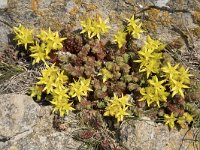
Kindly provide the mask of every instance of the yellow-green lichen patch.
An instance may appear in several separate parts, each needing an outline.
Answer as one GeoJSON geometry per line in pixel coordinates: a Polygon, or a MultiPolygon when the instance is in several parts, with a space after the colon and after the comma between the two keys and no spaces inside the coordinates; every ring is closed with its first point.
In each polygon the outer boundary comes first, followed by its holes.
{"type": "Polygon", "coordinates": [[[145,30],[152,32],[153,32],[157,31],[157,27],[160,25],[164,26],[168,26],[172,24],[174,23],[172,22],[174,22],[172,17],[170,13],[166,11],[162,11],[158,9],[154,8],[153,8],[151,9],[150,9],[146,11],[147,19],[146,21],[145,19],[144,26],[145,30]]]}

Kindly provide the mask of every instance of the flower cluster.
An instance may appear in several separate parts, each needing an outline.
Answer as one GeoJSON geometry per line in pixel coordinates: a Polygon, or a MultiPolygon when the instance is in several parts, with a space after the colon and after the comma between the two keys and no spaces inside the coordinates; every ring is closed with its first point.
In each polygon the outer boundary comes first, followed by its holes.
{"type": "Polygon", "coordinates": [[[130,98],[128,95],[123,96],[123,93],[122,96],[123,97],[119,98],[118,97],[114,92],[114,97],[109,102],[105,109],[106,109],[105,114],[104,112],[104,116],[114,116],[117,120],[118,122],[123,121],[124,117],[124,116],[128,116],[130,115],[127,111],[128,107],[132,105],[128,102],[130,98]]]}
{"type": "Polygon", "coordinates": [[[136,39],[140,39],[140,34],[143,32],[145,32],[141,29],[142,23],[138,23],[140,24],[137,23],[141,20],[137,19],[135,20],[134,14],[131,18],[132,19],[127,19],[128,23],[127,28],[128,33],[131,34],[132,37],[136,39]]]}
{"type": "Polygon", "coordinates": [[[19,41],[18,42],[18,45],[24,45],[25,49],[27,49],[27,45],[30,44],[34,43],[33,37],[32,32],[33,34],[33,30],[28,29],[23,26],[20,24],[19,27],[14,27],[13,32],[14,30],[15,36],[15,40],[19,41]]]}
{"type": "Polygon", "coordinates": [[[108,29],[111,27],[107,25],[108,19],[107,19],[104,21],[103,22],[101,17],[96,18],[98,19],[92,19],[88,18],[84,21],[81,21],[81,26],[82,24],[83,30],[80,32],[83,33],[87,32],[88,34],[88,38],[90,39],[96,36],[97,36],[97,37],[100,41],[100,35],[108,32],[108,29]]]}
{"type": "Polygon", "coordinates": [[[149,86],[140,89],[140,92],[143,97],[139,100],[141,101],[145,101],[143,100],[147,101],[147,105],[150,106],[150,104],[155,102],[158,106],[159,108],[160,106],[160,100],[161,102],[165,102],[167,101],[167,97],[169,94],[166,90],[165,86],[161,85],[167,80],[163,80],[159,81],[158,80],[157,76],[153,76],[151,80],[148,80],[149,86]]]}
{"type": "MultiPolygon", "coordinates": [[[[85,21],[81,21],[81,26],[82,24],[83,30],[80,32],[83,33],[87,32],[88,34],[89,39],[90,39],[96,36],[100,41],[100,34],[107,33],[110,26],[109,26],[105,24],[109,21],[108,20],[107,18],[104,22],[99,16],[98,19],[91,19],[87,18],[85,21]]],[[[115,36],[114,34],[114,42],[118,43],[118,47],[120,48],[124,45],[125,45],[127,41],[126,40],[126,35],[129,33],[133,38],[138,39],[140,38],[140,34],[145,31],[141,30],[142,23],[139,23],[138,25],[139,19],[134,20],[134,15],[130,18],[132,19],[127,19],[128,23],[127,28],[127,30],[119,30],[115,36]]]]}
{"type": "Polygon", "coordinates": [[[50,28],[49,29],[47,33],[45,30],[41,30],[39,34],[35,36],[39,38],[39,39],[34,40],[33,37],[32,32],[33,34],[33,30],[30,30],[21,25],[18,26],[20,27],[14,27],[14,31],[16,35],[16,38],[14,39],[18,40],[18,45],[22,44],[23,45],[25,46],[25,49],[27,49],[27,44],[34,44],[30,46],[30,47],[31,57],[34,58],[33,62],[32,62],[33,64],[38,63],[41,61],[46,62],[44,61],[50,59],[49,54],[52,50],[60,50],[63,46],[61,42],[67,38],[60,38],[58,32],[52,32],[50,28]]]}
{"type": "Polygon", "coordinates": [[[131,50],[133,41],[140,38],[140,34],[144,32],[140,21],[133,16],[129,19],[125,19],[128,25],[114,35],[114,42],[118,44],[118,49],[99,39],[102,34],[107,33],[110,26],[107,26],[108,18],[104,22],[100,16],[93,19],[89,18],[81,22],[82,28],[81,34],[86,33],[87,37],[69,33],[67,28],[63,30],[62,35],[68,38],[60,38],[58,32],[54,32],[49,29],[33,33],[33,31],[22,26],[14,27],[14,32],[18,41],[18,45],[24,45],[25,49],[30,51],[30,55],[33,59],[33,64],[38,63],[42,61],[45,65],[45,69],[41,71],[41,75],[35,85],[31,90],[31,96],[37,98],[38,101],[47,100],[53,105],[53,111],[62,117],[76,108],[81,110],[88,109],[87,112],[92,111],[83,105],[95,106],[91,108],[105,116],[110,116],[117,120],[118,123],[124,120],[124,118],[133,114],[138,117],[141,109],[136,109],[139,107],[145,110],[152,106],[157,106],[159,111],[153,116],[156,118],[160,116],[164,117],[164,122],[172,129],[176,123],[183,127],[187,124],[190,124],[193,119],[192,113],[188,110],[184,111],[183,107],[184,95],[184,89],[189,88],[190,78],[189,70],[178,64],[173,66],[170,62],[162,63],[166,62],[162,52],[166,46],[161,41],[153,39],[148,35],[138,54],[131,50]],[[49,66],[46,60],[52,60],[52,56],[56,56],[56,63],[49,66]],[[138,71],[132,68],[134,63],[138,67],[138,71]],[[136,100],[147,102],[146,106],[136,100]],[[62,53],[57,53],[56,50],[63,50],[62,53]],[[98,40],[89,41],[93,38],[97,38],[98,40]],[[134,99],[130,104],[131,95],[134,99]],[[58,66],[62,67],[65,70],[61,70],[58,66]],[[80,105],[76,105],[76,102],[80,102],[80,105]],[[100,108],[105,108],[105,110],[99,110],[100,108]],[[136,55],[137,60],[133,60],[136,55]],[[134,105],[133,109],[129,107],[134,105]]]}
{"type": "Polygon", "coordinates": [[[114,34],[114,42],[116,42],[117,43],[119,48],[120,48],[126,44],[127,43],[126,38],[127,34],[129,34],[133,37],[131,38],[140,39],[140,34],[143,32],[145,32],[141,29],[142,23],[139,23],[138,25],[139,19],[134,20],[136,19],[134,19],[134,15],[130,18],[132,19],[125,19],[128,21],[127,28],[126,30],[119,30],[115,36],[114,34]]]}
{"type": "Polygon", "coordinates": [[[37,100],[41,100],[41,96],[42,92],[45,92],[47,94],[51,94],[53,98],[52,99],[50,102],[54,105],[54,109],[53,112],[57,112],[61,115],[59,116],[64,116],[64,114],[69,114],[67,113],[71,110],[73,110],[75,109],[71,107],[72,103],[69,103],[69,97],[67,93],[68,92],[68,88],[65,87],[66,81],[67,83],[68,78],[64,73],[64,71],[60,71],[59,68],[54,65],[50,66],[49,67],[46,63],[46,67],[43,71],[42,69],[42,77],[37,78],[40,80],[35,84],[37,85],[33,87],[32,90],[31,96],[33,97],[37,96],[37,100]]]}
{"type": "MultiPolygon", "coordinates": [[[[150,104],[155,102],[158,106],[159,108],[160,106],[160,100],[161,102],[165,102],[167,101],[167,97],[171,94],[169,93],[172,92],[172,96],[173,98],[176,94],[180,94],[183,98],[184,96],[183,88],[189,88],[189,86],[185,85],[190,83],[189,77],[192,76],[192,75],[188,73],[188,69],[185,69],[184,66],[182,66],[178,69],[179,64],[173,66],[172,67],[170,62],[168,62],[166,66],[162,67],[161,69],[164,75],[162,75],[166,78],[163,80],[159,81],[157,75],[153,76],[151,80],[147,80],[148,84],[148,86],[140,89],[140,93],[143,97],[139,100],[142,101],[146,101],[148,106],[150,106],[150,104]],[[171,89],[167,91],[166,89],[171,89]],[[170,87],[168,88],[165,87],[170,87]]],[[[142,61],[141,64],[143,63],[142,61]]]]}
{"type": "Polygon", "coordinates": [[[81,100],[82,95],[83,96],[87,96],[87,92],[89,91],[93,91],[92,90],[89,86],[90,86],[90,79],[85,79],[81,77],[80,77],[78,81],[75,81],[74,79],[74,83],[70,83],[71,86],[70,89],[69,95],[72,97],[77,97],[80,103],[81,100]]]}
{"type": "Polygon", "coordinates": [[[182,65],[179,69],[179,64],[172,66],[170,62],[166,62],[168,63],[162,67],[160,66],[162,65],[161,60],[163,58],[162,53],[161,51],[165,48],[165,44],[162,43],[158,40],[153,40],[148,34],[147,40],[144,45],[138,53],[139,55],[139,60],[135,60],[134,62],[140,63],[139,72],[146,72],[147,81],[149,85],[140,89],[140,93],[143,97],[139,100],[142,101],[147,101],[148,106],[150,106],[150,104],[155,102],[158,106],[159,108],[160,106],[160,102],[166,102],[167,100],[168,94],[169,96],[171,91],[172,92],[172,96],[173,98],[176,94],[180,94],[183,98],[184,96],[183,89],[185,88],[189,88],[186,84],[190,84],[190,80],[189,77],[193,75],[188,73],[188,69],[185,69],[182,65]],[[158,77],[162,79],[160,82],[158,79],[158,77]],[[152,77],[152,79],[148,80],[149,77],[152,77]],[[162,77],[161,77],[157,75],[162,75],[162,77]],[[169,89],[168,91],[165,89],[169,89]],[[153,77],[151,76],[154,75],[153,77]]]}
{"type": "Polygon", "coordinates": [[[43,93],[44,91],[48,94],[56,92],[55,91],[56,88],[56,90],[60,89],[60,91],[65,88],[64,85],[67,82],[68,78],[65,74],[64,76],[64,71],[60,72],[59,68],[54,65],[56,64],[51,65],[53,66],[48,66],[46,63],[46,67],[45,69],[41,71],[42,75],[42,77],[38,77],[39,81],[38,83],[37,81],[37,85],[42,85],[44,86],[43,93]]]}
{"type": "Polygon", "coordinates": [[[45,50],[47,54],[50,53],[51,50],[58,50],[62,49],[63,46],[62,41],[66,39],[67,38],[60,38],[58,32],[52,32],[50,28],[49,29],[47,33],[45,30],[41,30],[40,34],[37,35],[38,39],[39,37],[40,39],[44,44],[45,42],[46,47],[45,50]]]}
{"type": "Polygon", "coordinates": [[[183,114],[183,116],[176,118],[173,113],[173,111],[170,116],[167,114],[164,115],[164,121],[167,126],[168,124],[171,129],[174,128],[175,122],[177,122],[183,129],[184,127],[186,124],[186,123],[190,124],[193,120],[193,116],[186,112],[183,114]]]}
{"type": "Polygon", "coordinates": [[[46,67],[45,69],[41,71],[42,75],[42,77],[38,77],[39,81],[36,84],[32,89],[31,97],[32,96],[33,97],[37,96],[37,100],[41,100],[42,91],[44,93],[52,95],[52,99],[50,102],[54,105],[54,109],[53,112],[58,112],[62,118],[64,114],[68,114],[69,111],[74,109],[72,106],[71,108],[72,102],[70,102],[70,98],[77,97],[80,102],[82,96],[87,96],[87,91],[91,91],[93,90],[89,88],[90,83],[90,79],[85,79],[81,77],[80,77],[78,81],[74,81],[74,83],[67,84],[68,78],[67,74],[66,76],[64,72],[65,71],[60,71],[60,69],[53,64],[52,66],[48,66],[45,62],[46,67]],[[70,88],[67,87],[67,85],[70,85],[70,88]]]}
{"type": "Polygon", "coordinates": [[[41,30],[40,34],[36,35],[40,40],[39,43],[40,43],[39,45],[37,41],[34,43],[36,43],[35,46],[31,46],[30,49],[30,50],[32,54],[30,56],[34,58],[33,63],[33,64],[38,63],[42,60],[43,62],[48,59],[50,59],[49,54],[52,50],[60,50],[63,46],[61,42],[67,38],[60,38],[58,32],[52,32],[50,28],[49,28],[48,32],[41,30]]]}
{"type": "Polygon", "coordinates": [[[161,61],[160,61],[162,58],[162,53],[159,51],[162,51],[164,49],[165,45],[158,40],[153,40],[148,34],[147,40],[141,50],[138,52],[139,56],[140,59],[138,60],[133,61],[141,64],[140,65],[139,72],[146,72],[147,74],[147,79],[153,73],[159,73],[160,69],[161,61]]]}
{"type": "Polygon", "coordinates": [[[173,67],[169,61],[167,64],[167,65],[161,68],[162,70],[165,74],[166,79],[169,81],[169,85],[171,90],[173,93],[172,92],[172,97],[177,94],[179,94],[183,97],[184,97],[183,88],[189,88],[189,86],[185,85],[190,83],[190,81],[189,77],[192,76],[192,75],[188,73],[188,69],[189,68],[185,69],[184,66],[182,66],[178,69],[179,64],[178,64],[174,66],[173,67]]]}
{"type": "Polygon", "coordinates": [[[126,44],[127,43],[126,39],[127,33],[125,31],[121,30],[119,30],[115,36],[114,34],[114,40],[113,41],[117,43],[118,43],[118,47],[120,48],[126,44]]]}

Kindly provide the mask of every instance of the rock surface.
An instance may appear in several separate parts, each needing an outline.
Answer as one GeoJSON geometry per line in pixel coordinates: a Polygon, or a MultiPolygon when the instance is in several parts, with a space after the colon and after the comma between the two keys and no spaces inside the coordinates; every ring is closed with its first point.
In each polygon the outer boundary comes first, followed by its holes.
{"type": "Polygon", "coordinates": [[[170,131],[167,126],[165,126],[162,124],[157,124],[152,121],[148,118],[144,118],[140,120],[142,121],[137,120],[133,120],[126,122],[121,125],[121,137],[120,137],[123,144],[124,145],[126,146],[128,150],[145,150],[143,149],[150,150],[162,150],[160,149],[167,150],[194,150],[194,144],[192,139],[194,139],[193,135],[194,135],[195,130],[181,129],[179,132],[176,128],[170,131]]]}
{"type": "Polygon", "coordinates": [[[142,0],[144,1],[138,0],[133,1],[131,0],[103,0],[99,1],[95,0],[86,0],[82,1],[74,0],[41,0],[43,1],[35,0],[9,0],[7,3],[7,9],[0,14],[0,33],[1,31],[0,43],[6,45],[9,40],[7,35],[10,30],[10,27],[19,25],[20,23],[30,28],[46,28],[50,27],[54,30],[61,30],[67,24],[71,25],[73,30],[81,29],[80,20],[96,15],[100,15],[104,19],[109,18],[110,22],[109,22],[112,27],[109,32],[105,37],[111,40],[113,35],[123,23],[125,18],[130,18],[134,14],[142,20],[143,24],[143,28],[153,35],[154,38],[158,38],[167,43],[172,43],[176,47],[172,47],[172,49],[177,49],[176,46],[182,47],[181,50],[171,52],[173,56],[178,53],[182,55],[182,58],[177,58],[188,65],[193,65],[194,67],[198,67],[197,65],[200,60],[200,51],[198,48],[200,41],[199,32],[200,34],[200,2],[196,0],[195,1],[181,0],[142,0]]]}
{"type": "Polygon", "coordinates": [[[80,142],[77,142],[72,139],[72,131],[76,128],[67,127],[66,131],[60,132],[56,131],[53,127],[53,116],[51,113],[51,107],[46,106],[41,107],[36,103],[35,103],[31,97],[25,95],[9,94],[0,95],[0,109],[1,107],[0,114],[0,149],[3,150],[11,149],[26,150],[71,150],[76,149],[80,146],[80,142]]]}
{"type": "Polygon", "coordinates": [[[7,2],[7,0],[0,0],[0,9],[6,9],[8,5],[7,2]]]}
{"type": "Polygon", "coordinates": [[[25,95],[21,95],[9,94],[7,95],[1,95],[0,100],[0,109],[1,107],[0,114],[0,121],[1,119],[0,126],[0,134],[1,138],[10,139],[10,138],[26,132],[29,132],[33,126],[37,123],[38,116],[40,108],[32,99],[31,97],[25,95]]]}
{"type": "Polygon", "coordinates": [[[200,29],[199,25],[200,19],[199,15],[200,1],[168,0],[155,0],[157,1],[143,0],[145,1],[137,0],[133,1],[129,0],[109,0],[111,1],[103,0],[99,1],[93,0],[87,0],[83,1],[71,0],[66,1],[64,0],[41,0],[43,1],[35,0],[9,0],[7,3],[7,10],[0,14],[0,26],[1,32],[0,43],[6,44],[8,40],[6,36],[10,30],[10,27],[19,25],[20,23],[30,28],[36,27],[37,28],[46,28],[50,27],[55,30],[61,30],[67,23],[73,26],[72,30],[80,29],[80,21],[87,17],[91,17],[96,14],[102,16],[103,19],[109,18],[111,27],[109,34],[104,37],[111,39],[113,34],[117,31],[123,23],[124,18],[128,18],[135,14],[136,14],[136,17],[142,18],[143,28],[153,35],[155,38],[159,38],[163,41],[167,43],[174,42],[172,41],[182,42],[182,49],[181,53],[185,54],[187,49],[194,50],[195,58],[198,62],[200,60],[199,56],[200,52],[197,48],[199,44],[199,35],[200,29]]]}
{"type": "Polygon", "coordinates": [[[0,114],[0,149],[3,149],[4,144],[8,141],[10,141],[22,138],[22,137],[26,136],[32,132],[33,132],[33,126],[37,124],[38,119],[38,115],[40,110],[40,108],[29,96],[23,95],[7,94],[9,95],[1,95],[0,98],[0,109],[1,107],[0,114]]]}
{"type": "MultiPolygon", "coordinates": [[[[0,112],[0,149],[3,150],[57,150],[77,150],[82,143],[74,140],[72,137],[73,136],[73,132],[79,129],[77,121],[74,115],[70,114],[67,118],[67,122],[65,125],[65,129],[61,133],[53,128],[53,116],[51,113],[51,107],[45,106],[40,107],[38,104],[33,101],[31,97],[25,95],[13,94],[6,94],[4,95],[0,95],[0,108],[2,108],[0,112]]],[[[142,150],[146,149],[151,150],[158,150],[162,149],[167,150],[176,150],[180,148],[182,150],[193,150],[194,146],[192,142],[195,130],[187,131],[187,129],[182,129],[178,132],[176,129],[169,131],[168,127],[161,124],[157,124],[147,118],[143,118],[141,121],[137,120],[132,120],[123,122],[121,126],[120,135],[120,140],[123,145],[129,150],[142,150]]]]}

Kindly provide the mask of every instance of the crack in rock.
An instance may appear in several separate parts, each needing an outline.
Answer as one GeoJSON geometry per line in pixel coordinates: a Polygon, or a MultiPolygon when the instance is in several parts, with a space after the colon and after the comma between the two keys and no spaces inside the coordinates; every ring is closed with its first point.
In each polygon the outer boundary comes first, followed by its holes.
{"type": "Polygon", "coordinates": [[[10,138],[9,137],[1,136],[0,137],[0,143],[3,142],[4,143],[10,140],[10,138]]]}
{"type": "Polygon", "coordinates": [[[178,12],[186,13],[190,13],[191,15],[191,12],[189,10],[185,9],[179,9],[181,10],[177,9],[174,9],[169,7],[163,6],[164,7],[153,6],[149,6],[146,8],[141,10],[140,13],[147,11],[151,9],[157,9],[161,11],[167,11],[171,13],[180,13],[178,12]]]}

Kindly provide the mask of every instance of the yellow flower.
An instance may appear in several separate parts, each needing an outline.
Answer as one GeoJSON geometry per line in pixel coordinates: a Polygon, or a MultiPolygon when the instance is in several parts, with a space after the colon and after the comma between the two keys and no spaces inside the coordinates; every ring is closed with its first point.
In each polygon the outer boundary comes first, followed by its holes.
{"type": "Polygon", "coordinates": [[[113,76],[110,71],[109,72],[106,68],[102,68],[104,69],[101,69],[99,74],[97,75],[102,75],[103,77],[103,83],[107,81],[107,80],[112,78],[113,76]]]}
{"type": "Polygon", "coordinates": [[[140,93],[143,97],[140,99],[138,100],[141,101],[146,101],[149,108],[151,106],[149,105],[155,102],[156,103],[159,108],[160,106],[160,102],[165,102],[167,101],[167,97],[169,94],[170,93],[166,92],[166,90],[164,86],[160,85],[162,83],[161,80],[159,84],[159,81],[155,83],[151,80],[153,84],[153,85],[143,88],[140,89],[140,93]],[[154,85],[158,84],[157,85],[157,86],[154,85]]]}
{"type": "Polygon", "coordinates": [[[114,116],[118,111],[121,107],[119,106],[121,105],[119,105],[115,103],[116,104],[110,103],[106,106],[104,114],[104,116],[114,116]]]}
{"type": "Polygon", "coordinates": [[[77,97],[80,103],[81,100],[82,95],[83,96],[87,96],[87,92],[89,91],[93,91],[91,90],[93,89],[89,88],[90,84],[90,79],[85,79],[81,77],[80,77],[78,81],[75,81],[74,79],[74,83],[70,83],[71,87],[70,85],[70,90],[69,95],[72,97],[77,97]]]}
{"type": "Polygon", "coordinates": [[[193,116],[186,112],[182,115],[184,116],[186,121],[190,124],[193,120],[193,116]]]}
{"type": "Polygon", "coordinates": [[[158,79],[156,75],[152,77],[152,80],[148,80],[149,84],[153,86],[154,86],[155,94],[159,93],[160,89],[161,90],[166,88],[162,85],[166,80],[164,80],[158,81],[158,79]]]}
{"type": "Polygon", "coordinates": [[[61,71],[57,72],[57,77],[56,82],[59,86],[59,83],[61,85],[65,84],[68,80],[68,76],[66,75],[64,75],[64,69],[63,71],[59,72],[61,71]]]}
{"type": "Polygon", "coordinates": [[[185,128],[186,124],[186,121],[189,125],[193,120],[192,114],[191,116],[189,113],[185,112],[182,117],[179,117],[177,121],[178,124],[183,128],[185,128]]]}
{"type": "Polygon", "coordinates": [[[144,101],[145,100],[147,102],[148,108],[152,102],[153,104],[153,100],[154,98],[155,92],[153,87],[149,86],[150,87],[142,88],[140,89],[140,93],[143,97],[140,99],[138,100],[140,101],[144,101]]]}
{"type": "Polygon", "coordinates": [[[50,68],[46,63],[46,68],[40,72],[42,72],[42,77],[38,77],[39,81],[38,80],[37,85],[44,85],[48,84],[50,88],[51,87],[52,90],[51,90],[48,92],[52,91],[53,89],[53,87],[57,86],[55,85],[55,81],[57,77],[57,72],[59,71],[57,67],[56,68],[54,63],[50,68]],[[51,85],[52,83],[52,86],[51,85]]]}
{"type": "MultiPolygon", "coordinates": [[[[140,66],[139,72],[146,72],[147,74],[147,78],[149,78],[150,74],[153,73],[159,73],[159,71],[160,61],[154,60],[156,59],[152,59],[148,61],[149,62],[143,65],[145,66],[140,66]]],[[[141,64],[143,64],[142,62],[141,64]]]]}
{"type": "Polygon", "coordinates": [[[118,47],[120,48],[125,45],[127,41],[126,42],[126,37],[127,33],[122,30],[119,30],[115,36],[114,34],[114,42],[118,43],[118,47]]]}
{"type": "Polygon", "coordinates": [[[51,50],[58,50],[62,49],[63,46],[62,41],[66,39],[67,38],[61,38],[59,37],[59,33],[57,32],[52,32],[50,28],[50,26],[48,31],[49,32],[47,32],[43,30],[41,30],[40,34],[37,35],[37,37],[39,37],[46,46],[46,49],[45,50],[47,55],[49,54],[51,50]]]}
{"type": "Polygon", "coordinates": [[[87,18],[85,21],[81,21],[81,25],[83,28],[84,29],[80,32],[81,34],[87,32],[88,34],[88,38],[90,39],[94,37],[94,36],[98,36],[97,37],[100,41],[100,35],[104,33],[107,33],[109,28],[111,27],[107,25],[106,25],[108,21],[108,19],[107,19],[104,21],[103,22],[101,17],[98,17],[98,19],[91,19],[87,18]]]}
{"type": "Polygon", "coordinates": [[[155,53],[156,52],[159,52],[165,48],[165,44],[164,44],[158,40],[153,40],[150,36],[149,34],[147,37],[147,39],[145,43],[145,47],[147,47],[147,49],[153,49],[155,53]]]}
{"type": "Polygon", "coordinates": [[[40,46],[37,41],[35,46],[31,46],[30,49],[30,50],[32,54],[30,56],[34,58],[33,62],[32,63],[32,64],[39,63],[41,61],[46,62],[44,61],[50,59],[50,58],[46,53],[45,51],[46,47],[44,43],[43,42],[40,46]]]}
{"type": "Polygon", "coordinates": [[[47,69],[45,69],[41,71],[42,73],[42,77],[38,77],[39,81],[35,84],[39,85],[43,85],[44,87],[43,91],[46,91],[47,94],[55,94],[55,93],[59,95],[59,94],[63,96],[67,89],[64,86],[64,85],[68,79],[68,78],[65,74],[64,76],[64,71],[62,71],[60,72],[59,68],[54,65],[56,64],[54,64],[50,66],[49,67],[45,61],[46,68],[47,69]]]}
{"type": "Polygon", "coordinates": [[[174,97],[174,95],[179,94],[183,97],[184,97],[183,88],[189,88],[189,87],[183,84],[183,83],[172,79],[172,82],[175,84],[171,87],[171,91],[174,93],[172,93],[172,97],[174,97]]]}
{"type": "Polygon", "coordinates": [[[148,79],[151,73],[156,73],[156,74],[160,72],[160,66],[162,57],[162,53],[158,52],[163,48],[163,44],[160,41],[151,39],[151,38],[149,35],[146,42],[145,43],[145,47],[144,45],[138,53],[140,59],[138,60],[133,61],[141,64],[140,65],[139,72],[145,72],[147,73],[147,77],[148,79]]]}
{"type": "Polygon", "coordinates": [[[176,120],[176,118],[174,116],[173,111],[170,116],[166,114],[164,116],[164,121],[167,126],[168,124],[171,129],[174,128],[174,123],[176,120]]]}
{"type": "Polygon", "coordinates": [[[130,18],[132,19],[126,19],[128,22],[128,26],[137,26],[137,23],[141,20],[139,19],[135,19],[134,15],[130,18]]]}
{"type": "Polygon", "coordinates": [[[108,21],[108,19],[107,19],[104,21],[102,21],[101,17],[97,17],[99,18],[96,22],[94,19],[93,23],[94,29],[92,34],[91,37],[97,36],[97,37],[100,41],[100,34],[105,33],[107,33],[109,28],[111,27],[106,25],[108,21]]]}
{"type": "MultiPolygon", "coordinates": [[[[119,97],[118,100],[121,104],[122,107],[125,108],[125,106],[133,106],[128,102],[130,99],[131,98],[127,95],[123,96],[123,93],[120,99],[119,97]]],[[[114,97],[117,97],[115,95],[117,94],[114,93],[114,97]]]]}
{"type": "Polygon", "coordinates": [[[52,92],[53,97],[56,98],[58,99],[56,100],[60,100],[64,98],[69,98],[68,94],[67,96],[68,88],[64,87],[56,87],[52,92]]]}
{"type": "Polygon", "coordinates": [[[19,27],[14,27],[14,28],[13,30],[16,35],[15,39],[18,41],[18,45],[24,45],[26,50],[27,48],[27,44],[29,44],[34,43],[32,34],[33,32],[33,30],[28,29],[23,26],[20,24],[19,27]]]}
{"type": "Polygon", "coordinates": [[[61,117],[62,117],[66,114],[68,114],[70,110],[75,110],[72,106],[71,108],[72,103],[68,103],[68,99],[67,98],[64,98],[60,99],[55,99],[57,100],[53,99],[51,102],[54,106],[53,112],[58,112],[61,117]]]}
{"type": "Polygon", "coordinates": [[[75,81],[74,79],[74,83],[70,83],[71,86],[70,89],[69,95],[72,97],[77,97],[80,103],[81,99],[81,96],[86,96],[84,92],[83,94],[83,91],[81,87],[81,85],[79,81],[75,81]]]}
{"type": "Polygon", "coordinates": [[[133,31],[131,33],[131,34],[133,38],[138,39],[140,39],[140,35],[143,31],[144,32],[141,28],[142,24],[141,22],[140,24],[134,27],[133,29],[128,29],[133,31]]]}
{"type": "Polygon", "coordinates": [[[44,77],[39,81],[43,81],[43,82],[45,86],[43,90],[44,92],[45,90],[47,94],[52,93],[54,91],[54,87],[56,87],[55,82],[55,77],[51,76],[50,78],[46,77],[44,77]]]}
{"type": "Polygon", "coordinates": [[[92,34],[94,30],[94,26],[92,24],[92,19],[87,18],[85,21],[81,21],[81,25],[84,29],[80,32],[81,34],[87,32],[88,33],[88,37],[91,39],[92,38],[91,35],[92,34]]]}
{"type": "Polygon", "coordinates": [[[52,76],[56,76],[57,74],[58,71],[59,73],[59,68],[54,65],[56,64],[52,64],[50,67],[45,61],[45,64],[46,68],[45,69],[41,71],[43,77],[44,76],[48,76],[48,77],[52,76]]]}
{"type": "Polygon", "coordinates": [[[104,33],[108,32],[108,29],[112,27],[105,25],[108,23],[108,19],[107,19],[104,21],[103,22],[101,17],[98,17],[99,21],[98,22],[97,27],[100,28],[102,33],[104,33]]]}
{"type": "Polygon", "coordinates": [[[130,34],[131,32],[132,37],[138,39],[140,38],[140,34],[143,32],[144,32],[141,28],[142,24],[141,22],[138,26],[139,19],[134,20],[136,19],[134,19],[134,15],[130,18],[132,19],[127,19],[128,23],[127,30],[130,34]]]}
{"type": "Polygon", "coordinates": [[[128,107],[121,108],[121,106],[115,115],[115,119],[116,118],[118,122],[123,121],[124,117],[125,116],[129,116],[130,114],[126,112],[128,108],[128,107]]]}
{"type": "Polygon", "coordinates": [[[59,50],[63,48],[63,46],[62,41],[66,39],[67,38],[60,38],[58,32],[55,32],[55,36],[51,38],[51,41],[49,41],[48,40],[47,45],[53,45],[51,46],[53,50],[59,50]]]}
{"type": "Polygon", "coordinates": [[[105,109],[104,116],[113,116],[117,119],[118,123],[119,121],[123,121],[125,115],[126,116],[131,115],[127,112],[126,112],[129,106],[133,106],[129,103],[128,102],[129,98],[130,99],[128,95],[123,96],[123,93],[122,96],[123,97],[119,98],[118,97],[114,92],[114,97],[110,100],[105,109]]]}
{"type": "Polygon", "coordinates": [[[80,78],[81,87],[83,92],[86,97],[87,95],[88,90],[89,91],[94,91],[89,87],[90,85],[90,79],[91,81],[90,77],[89,79],[80,78]]]}
{"type": "Polygon", "coordinates": [[[189,74],[188,71],[190,69],[187,68],[186,70],[183,65],[179,68],[179,75],[180,73],[179,79],[182,83],[189,84],[190,82],[190,81],[189,77],[194,75],[189,74]]]}
{"type": "Polygon", "coordinates": [[[36,96],[38,101],[42,100],[41,99],[42,94],[42,90],[39,86],[35,85],[35,86],[31,88],[31,97],[35,97],[36,96]]]}
{"type": "Polygon", "coordinates": [[[161,68],[164,73],[166,73],[166,77],[170,79],[171,79],[179,73],[177,70],[177,69],[179,65],[180,64],[176,64],[173,68],[173,65],[172,67],[170,62],[167,62],[167,66],[165,66],[161,68]]]}
{"type": "MultiPolygon", "coordinates": [[[[44,30],[40,30],[40,34],[36,35],[36,36],[42,40],[43,42],[48,41],[49,37],[48,38],[48,33],[44,30]]],[[[54,36],[54,35],[51,31],[49,27],[49,31],[50,30],[49,32],[51,32],[52,36],[54,36]]],[[[51,33],[49,33],[49,34],[50,34],[51,33]]]]}
{"type": "Polygon", "coordinates": [[[148,49],[145,47],[144,47],[137,53],[141,56],[145,58],[144,59],[148,61],[149,60],[155,57],[153,51],[154,53],[153,49],[148,49]]]}

